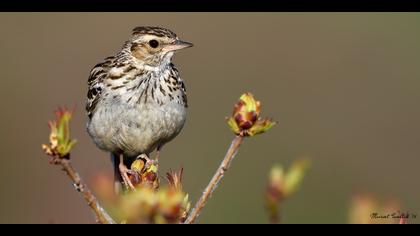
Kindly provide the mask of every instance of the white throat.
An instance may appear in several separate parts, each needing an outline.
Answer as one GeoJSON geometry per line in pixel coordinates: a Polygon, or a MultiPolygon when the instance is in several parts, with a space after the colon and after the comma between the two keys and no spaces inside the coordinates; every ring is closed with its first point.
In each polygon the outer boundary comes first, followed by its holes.
{"type": "Polygon", "coordinates": [[[140,62],[138,66],[139,67],[147,71],[156,72],[157,72],[161,71],[167,67],[171,64],[172,58],[174,54],[174,52],[169,52],[164,55],[164,56],[161,63],[159,65],[155,66],[148,65],[143,63],[136,59],[138,63],[139,62],[140,62]]]}

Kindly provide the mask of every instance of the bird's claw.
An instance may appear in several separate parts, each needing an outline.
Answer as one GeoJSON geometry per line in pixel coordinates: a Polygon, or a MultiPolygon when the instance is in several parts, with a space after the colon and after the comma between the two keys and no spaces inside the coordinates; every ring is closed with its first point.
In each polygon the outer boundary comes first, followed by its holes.
{"type": "Polygon", "coordinates": [[[158,159],[150,159],[146,154],[142,154],[140,155],[135,159],[140,159],[144,160],[146,167],[148,167],[152,165],[156,165],[157,167],[158,163],[158,159]]]}
{"type": "Polygon", "coordinates": [[[121,174],[121,176],[126,187],[132,190],[133,191],[135,191],[135,188],[130,179],[128,175],[128,174],[132,173],[132,170],[128,169],[124,164],[122,158],[121,158],[119,166],[119,170],[121,174]]]}

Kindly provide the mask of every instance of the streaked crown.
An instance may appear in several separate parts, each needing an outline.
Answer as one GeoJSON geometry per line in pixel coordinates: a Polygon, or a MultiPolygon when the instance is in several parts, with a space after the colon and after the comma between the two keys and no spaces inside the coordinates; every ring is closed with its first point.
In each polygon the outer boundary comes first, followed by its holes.
{"type": "Polygon", "coordinates": [[[153,35],[159,37],[177,38],[177,35],[173,32],[167,29],[159,27],[145,26],[140,26],[142,27],[137,27],[133,29],[132,34],[133,36],[146,35],[153,35]]]}

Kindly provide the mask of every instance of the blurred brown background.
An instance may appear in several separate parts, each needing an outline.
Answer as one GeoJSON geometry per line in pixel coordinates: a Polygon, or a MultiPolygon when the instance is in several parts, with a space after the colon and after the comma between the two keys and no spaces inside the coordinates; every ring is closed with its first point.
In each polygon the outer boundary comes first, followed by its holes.
{"type": "Polygon", "coordinates": [[[57,105],[77,106],[72,126],[72,135],[79,141],[72,153],[74,165],[89,183],[98,172],[111,172],[111,165],[106,154],[95,147],[85,131],[85,118],[84,108],[88,73],[94,64],[117,51],[128,37],[132,28],[139,25],[156,25],[172,29],[182,39],[193,42],[196,46],[175,55],[175,62],[186,84],[190,106],[188,121],[182,133],[164,149],[160,163],[162,171],[183,166],[185,170],[185,189],[195,201],[220,163],[232,137],[224,119],[242,92],[251,91],[263,104],[263,116],[272,116],[280,123],[267,133],[246,141],[226,176],[199,218],[200,223],[268,223],[263,206],[263,192],[269,168],[276,163],[287,165],[299,157],[306,156],[312,158],[312,165],[299,191],[283,204],[283,223],[346,223],[351,194],[358,191],[367,191],[380,197],[399,199],[405,210],[420,214],[420,191],[418,187],[420,158],[420,112],[418,103],[420,98],[420,14],[374,13],[84,13],[0,13],[1,120],[0,223],[94,223],[91,212],[58,168],[49,166],[40,144],[48,142],[47,120],[53,118],[53,111],[57,105]]]}

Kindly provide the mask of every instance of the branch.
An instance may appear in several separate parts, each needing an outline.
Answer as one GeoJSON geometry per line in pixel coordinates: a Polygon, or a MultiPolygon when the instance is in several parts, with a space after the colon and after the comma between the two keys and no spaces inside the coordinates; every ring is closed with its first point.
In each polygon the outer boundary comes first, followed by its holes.
{"type": "Polygon", "coordinates": [[[202,195],[189,215],[185,222],[187,224],[193,224],[196,219],[199,215],[201,211],[204,207],[211,195],[218,185],[225,173],[228,169],[240,146],[242,142],[244,137],[237,135],[233,140],[220,166],[208,185],[204,191],[202,195]]]}
{"type": "Polygon", "coordinates": [[[72,181],[75,188],[82,196],[88,204],[88,205],[92,210],[96,217],[97,222],[103,224],[114,224],[116,223],[102,207],[101,207],[96,198],[88,187],[83,181],[80,176],[75,170],[72,166],[69,157],[63,158],[53,157],[52,163],[57,165],[61,165],[62,169],[72,181]]]}
{"type": "Polygon", "coordinates": [[[114,221],[99,204],[97,200],[87,186],[82,180],[79,175],[72,166],[70,160],[70,152],[76,143],[76,140],[70,139],[70,128],[69,123],[72,117],[72,112],[65,108],[58,108],[55,112],[56,120],[48,122],[48,125],[50,129],[49,144],[43,144],[42,148],[47,155],[51,157],[50,163],[61,166],[63,170],[71,180],[75,188],[84,198],[96,216],[97,222],[105,224],[115,223],[114,221]]]}

